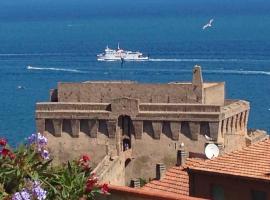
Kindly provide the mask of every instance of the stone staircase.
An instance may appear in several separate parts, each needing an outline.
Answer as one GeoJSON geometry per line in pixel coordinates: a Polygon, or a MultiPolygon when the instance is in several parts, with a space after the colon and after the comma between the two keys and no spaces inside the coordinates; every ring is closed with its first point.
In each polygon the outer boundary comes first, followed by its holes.
{"type": "Polygon", "coordinates": [[[119,185],[124,185],[125,183],[125,163],[126,159],[131,159],[132,150],[130,149],[126,151],[121,153],[120,156],[116,156],[112,157],[113,156],[106,155],[93,171],[99,179],[99,183],[105,182],[110,184],[119,185]]]}
{"type": "Polygon", "coordinates": [[[110,160],[110,156],[106,155],[102,160],[96,167],[93,171],[92,173],[95,173],[99,178],[99,179],[103,178],[101,176],[104,171],[106,171],[106,167],[107,169],[108,167],[109,166],[111,161],[110,160]]]}

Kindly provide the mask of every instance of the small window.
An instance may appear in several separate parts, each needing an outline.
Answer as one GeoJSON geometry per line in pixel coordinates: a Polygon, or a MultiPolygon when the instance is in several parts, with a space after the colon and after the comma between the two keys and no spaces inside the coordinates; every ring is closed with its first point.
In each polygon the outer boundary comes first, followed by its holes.
{"type": "Polygon", "coordinates": [[[212,199],[215,200],[225,200],[224,190],[222,186],[218,185],[213,185],[212,188],[212,199]]]}
{"type": "Polygon", "coordinates": [[[252,198],[250,199],[255,200],[267,200],[267,196],[266,192],[262,191],[260,191],[252,190],[251,193],[252,198]]]}

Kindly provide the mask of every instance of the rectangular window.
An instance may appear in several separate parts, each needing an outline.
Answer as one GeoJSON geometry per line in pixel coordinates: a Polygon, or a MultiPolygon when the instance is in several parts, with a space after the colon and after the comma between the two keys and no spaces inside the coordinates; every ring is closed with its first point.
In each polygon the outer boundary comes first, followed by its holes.
{"type": "Polygon", "coordinates": [[[218,185],[213,185],[212,188],[212,196],[211,194],[212,198],[210,199],[217,200],[225,200],[224,190],[222,186],[218,185]]]}
{"type": "Polygon", "coordinates": [[[259,191],[253,190],[251,192],[251,196],[252,198],[250,199],[255,200],[267,200],[267,193],[263,191],[259,191]]]}

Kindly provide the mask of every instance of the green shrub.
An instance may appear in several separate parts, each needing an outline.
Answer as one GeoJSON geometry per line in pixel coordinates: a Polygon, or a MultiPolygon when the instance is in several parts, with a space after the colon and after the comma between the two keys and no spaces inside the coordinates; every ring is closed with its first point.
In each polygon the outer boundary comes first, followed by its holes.
{"type": "Polygon", "coordinates": [[[51,164],[52,160],[47,149],[47,138],[38,133],[39,134],[33,134],[27,139],[27,143],[18,147],[18,148],[13,151],[4,139],[0,139],[0,199],[7,200],[11,199],[14,200],[35,200],[33,199],[41,200],[45,199],[66,200],[89,199],[93,199],[97,193],[108,194],[108,187],[106,183],[101,186],[97,185],[98,179],[91,171],[89,156],[84,155],[76,161],[72,161],[62,165],[63,166],[52,167],[51,164]]]}

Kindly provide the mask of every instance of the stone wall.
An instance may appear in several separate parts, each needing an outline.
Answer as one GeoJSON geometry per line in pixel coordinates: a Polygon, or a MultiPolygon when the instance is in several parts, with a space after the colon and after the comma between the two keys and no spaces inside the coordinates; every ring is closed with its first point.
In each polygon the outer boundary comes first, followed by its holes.
{"type": "Polygon", "coordinates": [[[101,102],[108,103],[117,98],[126,97],[130,98],[137,99],[142,103],[201,103],[196,99],[200,98],[193,92],[192,84],[139,84],[135,83],[115,82],[88,82],[84,83],[58,83],[58,102],[95,102],[99,103],[101,102]]]}
{"type": "Polygon", "coordinates": [[[205,104],[214,105],[224,105],[225,96],[225,92],[224,87],[225,89],[225,83],[214,83],[207,87],[204,87],[204,102],[205,104]]]}
{"type": "Polygon", "coordinates": [[[132,154],[132,158],[130,162],[126,167],[126,184],[128,185],[130,180],[136,178],[143,178],[147,180],[152,179],[156,177],[156,173],[155,168],[157,163],[164,163],[167,168],[174,166],[176,164],[177,156],[177,151],[181,143],[183,142],[185,146],[190,152],[199,153],[203,152],[206,140],[204,136],[199,134],[197,140],[191,140],[190,137],[183,135],[185,134],[180,134],[180,128],[179,131],[178,140],[172,140],[170,135],[163,133],[158,138],[154,139],[149,133],[143,131],[142,139],[136,139],[132,136],[131,142],[132,154]]]}
{"type": "Polygon", "coordinates": [[[91,159],[92,166],[95,167],[103,158],[107,154],[108,137],[103,134],[97,134],[97,138],[91,138],[85,134],[83,133],[80,134],[80,137],[76,138],[72,138],[68,133],[63,132],[61,136],[62,137],[56,137],[50,134],[46,131],[44,133],[48,139],[48,145],[50,152],[54,159],[55,164],[56,163],[60,163],[68,161],[66,160],[78,159],[81,155],[86,154],[90,155],[91,159]]]}

